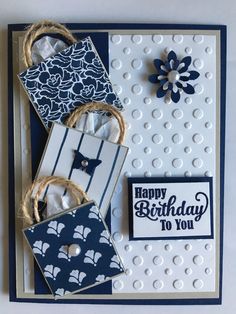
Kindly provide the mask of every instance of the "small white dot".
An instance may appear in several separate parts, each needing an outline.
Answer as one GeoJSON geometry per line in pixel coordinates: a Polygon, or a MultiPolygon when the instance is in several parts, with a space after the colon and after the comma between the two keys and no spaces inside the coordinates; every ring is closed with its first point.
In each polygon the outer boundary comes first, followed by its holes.
{"type": "Polygon", "coordinates": [[[187,275],[191,275],[192,273],[192,269],[190,268],[186,268],[185,271],[186,276],[187,275]]]}
{"type": "Polygon", "coordinates": [[[114,84],[116,85],[113,85],[113,88],[116,94],[117,93],[119,96],[122,92],[122,87],[118,85],[114,84]]]}
{"type": "Polygon", "coordinates": [[[191,175],[192,175],[190,171],[185,171],[184,175],[186,176],[184,177],[191,177],[191,175]]]}
{"type": "Polygon", "coordinates": [[[212,127],[212,123],[208,121],[208,122],[205,123],[205,127],[208,129],[211,129],[212,127]]]}
{"type": "Polygon", "coordinates": [[[170,154],[172,150],[170,146],[169,148],[168,146],[164,148],[164,152],[167,154],[170,154]]]}
{"type": "Polygon", "coordinates": [[[173,283],[174,288],[178,290],[181,290],[184,286],[184,282],[181,280],[175,280],[173,283]]]}
{"type": "Polygon", "coordinates": [[[117,232],[116,232],[114,233],[113,234],[113,238],[115,242],[121,242],[123,239],[123,235],[121,233],[117,232]]]}
{"type": "Polygon", "coordinates": [[[212,54],[213,50],[211,47],[206,47],[205,52],[208,54],[212,54]]]}
{"type": "Polygon", "coordinates": [[[123,102],[125,105],[129,105],[131,102],[130,98],[126,97],[125,97],[123,101],[123,102]]]}
{"type": "Polygon", "coordinates": [[[141,290],[142,289],[144,285],[142,281],[141,280],[137,280],[133,282],[133,287],[137,290],[141,290]]]}
{"type": "Polygon", "coordinates": [[[127,269],[126,268],[125,273],[127,276],[131,276],[132,274],[132,270],[131,269],[127,269]]]}
{"type": "Polygon", "coordinates": [[[121,60],[117,59],[115,59],[111,61],[111,64],[112,68],[116,69],[117,70],[121,69],[122,65],[122,64],[121,60]]]}
{"type": "Polygon", "coordinates": [[[136,266],[141,266],[143,263],[144,262],[142,256],[135,256],[133,259],[133,264],[136,266]]]}
{"type": "Polygon", "coordinates": [[[169,252],[172,250],[172,245],[170,244],[166,244],[164,247],[165,250],[169,252]]]}
{"type": "Polygon", "coordinates": [[[162,280],[155,280],[153,283],[153,287],[158,290],[161,290],[163,288],[164,284],[162,280]]]}
{"type": "Polygon", "coordinates": [[[152,37],[152,41],[155,43],[159,44],[162,43],[163,39],[163,36],[161,35],[153,35],[152,37]]]}
{"type": "Polygon", "coordinates": [[[122,290],[122,289],[124,286],[123,282],[120,280],[115,280],[113,283],[113,285],[114,289],[118,290],[122,290]]]}
{"type": "Polygon", "coordinates": [[[144,150],[144,151],[146,154],[150,154],[152,151],[153,150],[149,147],[145,147],[144,150]]]}
{"type": "Polygon", "coordinates": [[[186,244],[185,247],[186,252],[187,251],[191,251],[192,249],[192,245],[190,244],[186,244]]]}
{"type": "Polygon", "coordinates": [[[213,100],[211,97],[207,97],[206,96],[205,101],[207,104],[212,104],[213,100]]]}
{"type": "Polygon", "coordinates": [[[137,169],[138,169],[142,168],[143,164],[143,161],[140,159],[134,159],[132,162],[133,167],[137,169]]]}
{"type": "Polygon", "coordinates": [[[162,118],[163,117],[163,113],[162,110],[158,109],[156,109],[152,111],[152,114],[153,118],[158,119],[158,120],[162,118]]]}
{"type": "Polygon", "coordinates": [[[141,94],[143,90],[142,86],[138,84],[134,84],[132,87],[132,92],[136,95],[140,95],[141,94]]]}
{"type": "Polygon", "coordinates": [[[204,61],[198,58],[193,61],[193,66],[197,69],[202,69],[204,66],[204,61]]]}
{"type": "Polygon", "coordinates": [[[204,148],[204,151],[209,154],[212,153],[212,147],[208,146],[204,148]]]}
{"type": "Polygon", "coordinates": [[[138,44],[140,44],[142,41],[142,36],[140,35],[132,35],[131,39],[133,43],[138,44]]]}
{"type": "Polygon", "coordinates": [[[125,251],[130,252],[132,251],[132,246],[130,245],[125,245],[124,247],[125,251]]]}
{"type": "Polygon", "coordinates": [[[170,51],[174,50],[170,47],[166,47],[164,50],[167,55],[170,51]]]}
{"type": "Polygon", "coordinates": [[[172,38],[175,43],[180,44],[183,42],[183,36],[181,35],[173,35],[173,37],[172,38]]]}
{"type": "Polygon", "coordinates": [[[152,101],[151,98],[147,97],[144,98],[144,103],[148,105],[151,104],[152,101]]]}
{"type": "Polygon", "coordinates": [[[186,46],[185,51],[187,54],[191,54],[192,52],[192,48],[191,47],[187,47],[186,46]]]}
{"type": "Polygon", "coordinates": [[[151,129],[151,124],[149,122],[145,122],[147,123],[144,123],[144,128],[148,130],[151,129]]]}
{"type": "Polygon", "coordinates": [[[198,94],[202,94],[204,91],[204,86],[201,84],[196,84],[194,87],[195,93],[198,94]]]}
{"type": "Polygon", "coordinates": [[[206,72],[205,75],[206,78],[210,80],[211,79],[213,78],[213,74],[210,72],[206,72]]]}
{"type": "Polygon", "coordinates": [[[148,244],[144,246],[145,251],[149,252],[152,251],[152,245],[148,244]]]}
{"type": "Polygon", "coordinates": [[[205,273],[208,275],[212,274],[212,269],[208,267],[206,268],[205,269],[205,273]]]}
{"type": "Polygon", "coordinates": [[[193,258],[193,260],[194,264],[199,266],[203,264],[204,260],[204,258],[200,255],[195,255],[193,258]]]}
{"type": "Polygon", "coordinates": [[[138,59],[133,59],[131,63],[132,67],[135,69],[140,69],[142,66],[142,60],[138,59]]]}
{"type": "Polygon", "coordinates": [[[146,47],[145,47],[143,51],[144,51],[145,54],[150,54],[152,50],[150,49],[152,48],[146,47]]]}
{"type": "Polygon", "coordinates": [[[140,109],[136,109],[132,111],[132,117],[136,120],[138,120],[142,118],[143,114],[141,110],[140,109]]]}
{"type": "Polygon", "coordinates": [[[192,150],[192,148],[188,146],[187,145],[184,149],[184,152],[188,154],[190,154],[192,150]]]}
{"type": "Polygon", "coordinates": [[[197,144],[201,144],[203,142],[204,138],[201,134],[197,133],[193,135],[193,142],[197,144]]]}
{"type": "Polygon", "coordinates": [[[119,35],[112,35],[111,38],[112,43],[116,44],[120,44],[122,40],[122,37],[119,35]]]}
{"type": "Polygon", "coordinates": [[[185,103],[189,105],[192,103],[192,98],[190,97],[186,97],[185,99],[185,103]]]}
{"type": "Polygon", "coordinates": [[[205,250],[207,251],[211,251],[212,249],[212,245],[209,243],[208,242],[205,246],[205,250]]]}
{"type": "Polygon", "coordinates": [[[171,177],[172,175],[170,171],[166,171],[164,174],[165,177],[171,177]]]}
{"type": "Polygon", "coordinates": [[[163,136],[159,134],[154,134],[152,138],[153,143],[158,144],[162,143],[163,139],[163,136]]]}
{"type": "Polygon", "coordinates": [[[146,268],[148,269],[145,269],[144,273],[145,271],[145,275],[150,276],[152,275],[152,270],[150,268],[146,268]]]}
{"type": "Polygon", "coordinates": [[[123,75],[123,78],[127,80],[129,80],[131,78],[131,74],[127,72],[126,71],[123,75]]]}
{"type": "Polygon", "coordinates": [[[194,110],[193,113],[193,117],[196,119],[202,119],[202,118],[204,114],[202,110],[198,108],[194,110]]]}
{"type": "Polygon", "coordinates": [[[183,142],[183,138],[182,134],[177,133],[173,135],[172,138],[173,143],[177,144],[181,144],[183,142]]]}
{"type": "Polygon", "coordinates": [[[177,255],[177,257],[176,255],[173,259],[173,263],[178,266],[181,266],[182,265],[184,261],[182,256],[177,255]]]}
{"type": "Polygon", "coordinates": [[[203,174],[207,177],[212,177],[212,172],[211,171],[207,171],[203,174]]]}
{"type": "Polygon", "coordinates": [[[123,50],[124,54],[129,55],[131,53],[131,49],[129,47],[125,47],[123,50]]]}
{"type": "Polygon", "coordinates": [[[113,216],[119,218],[122,216],[122,213],[120,209],[118,208],[114,208],[112,211],[113,216]]]}
{"type": "Polygon", "coordinates": [[[173,167],[176,168],[181,168],[183,165],[183,160],[179,158],[175,158],[172,162],[173,167]]]}
{"type": "Polygon", "coordinates": [[[169,276],[173,274],[173,270],[170,268],[166,268],[164,272],[165,272],[165,274],[169,276]]]}
{"type": "Polygon", "coordinates": [[[155,256],[153,259],[153,264],[157,266],[161,266],[163,264],[164,260],[162,256],[155,256]]]}
{"type": "Polygon", "coordinates": [[[176,109],[172,112],[172,116],[176,119],[181,119],[183,116],[183,111],[180,109],[176,109]]]}
{"type": "Polygon", "coordinates": [[[145,171],[144,176],[147,177],[151,177],[152,175],[150,171],[145,171]]]}
{"type": "Polygon", "coordinates": [[[153,167],[156,168],[161,168],[163,164],[162,160],[159,158],[157,158],[153,160],[152,163],[153,167]]]}
{"type": "Polygon", "coordinates": [[[186,129],[191,129],[192,127],[192,123],[190,122],[186,122],[185,121],[184,126],[186,129]]]}
{"type": "Polygon", "coordinates": [[[201,168],[203,166],[203,162],[202,159],[198,158],[195,158],[192,163],[195,168],[201,168]]]}
{"type": "Polygon", "coordinates": [[[194,35],[193,38],[194,42],[199,44],[203,43],[204,39],[205,38],[201,35],[194,35]]]}
{"type": "Polygon", "coordinates": [[[171,129],[172,127],[172,126],[171,122],[168,121],[164,123],[164,127],[167,129],[171,129]]]}
{"type": "Polygon", "coordinates": [[[203,281],[199,279],[197,279],[193,281],[193,285],[195,289],[201,289],[204,285],[203,281]]]}

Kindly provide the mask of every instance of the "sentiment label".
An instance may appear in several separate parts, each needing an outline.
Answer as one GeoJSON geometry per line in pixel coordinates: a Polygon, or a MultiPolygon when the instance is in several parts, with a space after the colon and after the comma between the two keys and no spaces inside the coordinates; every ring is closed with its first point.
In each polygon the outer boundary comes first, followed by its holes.
{"type": "Polygon", "coordinates": [[[147,239],[160,239],[183,238],[213,238],[213,221],[212,178],[207,178],[129,178],[128,181],[129,190],[130,238],[134,240],[147,239]]]}

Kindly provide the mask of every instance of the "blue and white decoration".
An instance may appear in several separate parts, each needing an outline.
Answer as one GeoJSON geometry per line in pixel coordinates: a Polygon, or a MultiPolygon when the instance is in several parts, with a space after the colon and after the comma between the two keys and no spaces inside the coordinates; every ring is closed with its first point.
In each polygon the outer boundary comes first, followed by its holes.
{"type": "Polygon", "coordinates": [[[93,201],[55,216],[50,220],[46,220],[30,228],[25,229],[24,233],[31,248],[38,264],[55,298],[63,297],[64,295],[74,293],[104,282],[124,272],[123,266],[119,257],[115,249],[110,235],[97,207],[93,201]]]}
{"type": "Polygon", "coordinates": [[[172,49],[168,54],[166,62],[156,58],[153,62],[156,69],[158,72],[149,76],[149,81],[155,84],[159,84],[159,86],[156,94],[159,99],[167,95],[169,95],[173,102],[177,103],[180,99],[180,92],[183,91],[187,94],[194,94],[195,92],[194,87],[190,84],[186,82],[197,79],[200,75],[197,71],[189,70],[189,66],[191,65],[192,59],[189,55],[180,60],[177,57],[176,53],[172,49]]]}
{"type": "MultiPolygon", "coordinates": [[[[92,199],[97,203],[104,218],[105,216],[115,187],[128,151],[128,148],[102,139],[75,129],[69,128],[56,123],[52,126],[47,146],[44,152],[38,171],[37,177],[52,175],[65,177],[80,185],[87,194],[92,199]]],[[[50,185],[48,189],[41,196],[42,201],[46,196],[51,194],[66,195],[66,190],[57,186],[50,185]]]]}
{"type": "Polygon", "coordinates": [[[114,105],[119,109],[123,109],[121,103],[113,89],[107,73],[93,44],[89,36],[80,42],[73,45],[59,53],[47,59],[39,64],[28,69],[19,75],[19,77],[33,104],[46,128],[50,128],[52,122],[63,123],[70,113],[77,107],[83,104],[93,101],[102,102],[114,105]]]}
{"type": "Polygon", "coordinates": [[[213,227],[212,178],[201,177],[189,178],[178,177],[172,178],[128,178],[129,192],[130,228],[130,237],[132,240],[151,239],[190,239],[194,238],[200,239],[213,238],[213,227]]]}

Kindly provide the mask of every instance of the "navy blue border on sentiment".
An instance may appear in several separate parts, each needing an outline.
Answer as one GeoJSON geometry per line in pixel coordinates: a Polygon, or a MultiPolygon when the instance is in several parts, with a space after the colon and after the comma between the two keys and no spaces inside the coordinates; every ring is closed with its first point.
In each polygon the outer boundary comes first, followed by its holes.
{"type": "Polygon", "coordinates": [[[213,186],[212,188],[213,182],[212,177],[192,177],[190,178],[184,177],[130,177],[126,180],[128,180],[128,202],[129,210],[128,208],[129,224],[129,241],[148,240],[173,240],[184,239],[182,240],[189,239],[214,239],[213,212],[213,186]],[[209,183],[209,194],[210,202],[209,200],[210,212],[210,235],[186,236],[166,236],[160,237],[162,236],[156,237],[134,237],[133,214],[133,192],[132,185],[135,183],[158,183],[156,184],[163,183],[188,183],[199,182],[205,182],[209,183]]]}
{"type": "MultiPolygon", "coordinates": [[[[176,24],[139,24],[125,23],[121,24],[107,23],[69,23],[65,25],[72,30],[93,30],[97,31],[102,30],[146,30],[165,29],[169,30],[173,29],[182,30],[215,30],[220,32],[220,66],[221,70],[220,91],[220,107],[221,122],[220,145],[220,250],[219,297],[212,298],[188,299],[135,299],[105,299],[57,300],[46,300],[42,298],[38,299],[22,298],[18,298],[16,294],[16,283],[15,238],[15,203],[13,195],[15,195],[14,162],[14,132],[13,91],[10,87],[8,90],[8,139],[9,181],[8,185],[9,191],[9,293],[10,301],[19,302],[42,303],[64,303],[68,304],[72,303],[87,304],[123,304],[168,305],[201,305],[206,304],[210,305],[222,303],[223,251],[223,215],[224,193],[224,171],[225,149],[225,122],[226,100],[226,43],[227,29],[225,25],[208,25],[176,24]]],[[[12,24],[8,25],[8,86],[13,86],[13,69],[12,58],[13,54],[12,47],[12,33],[15,31],[22,31],[30,24],[12,24]]]]}

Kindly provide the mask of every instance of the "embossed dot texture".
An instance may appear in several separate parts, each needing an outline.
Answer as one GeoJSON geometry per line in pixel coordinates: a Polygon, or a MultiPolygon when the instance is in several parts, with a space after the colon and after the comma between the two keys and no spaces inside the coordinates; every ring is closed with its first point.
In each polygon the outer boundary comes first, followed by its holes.
{"type": "Polygon", "coordinates": [[[200,241],[195,240],[169,241],[162,240],[156,241],[129,241],[129,235],[127,198],[126,181],[129,176],[153,177],[158,176],[162,177],[179,176],[193,177],[198,176],[215,176],[215,138],[214,129],[215,125],[216,87],[215,59],[216,45],[214,36],[205,36],[199,33],[190,35],[180,34],[163,34],[159,32],[149,35],[139,34],[125,35],[115,34],[110,36],[110,67],[109,71],[112,82],[121,99],[124,106],[124,117],[128,126],[125,145],[131,148],[117,183],[123,186],[119,193],[115,193],[111,202],[112,209],[111,226],[112,233],[118,252],[123,259],[126,269],[126,273],[118,278],[123,283],[114,285],[116,279],[112,280],[112,293],[167,293],[188,292],[201,293],[207,291],[214,291],[215,285],[215,266],[214,262],[215,246],[214,238],[200,241]],[[157,85],[149,83],[147,78],[149,74],[156,73],[152,62],[156,58],[164,57],[172,49],[181,57],[191,55],[192,63],[190,69],[199,71],[200,77],[195,81],[191,82],[197,92],[191,96],[182,92],[180,101],[175,105],[168,97],[158,99],[156,95],[157,85]],[[122,241],[118,235],[115,242],[114,235],[117,232],[122,235],[122,241]]]}

